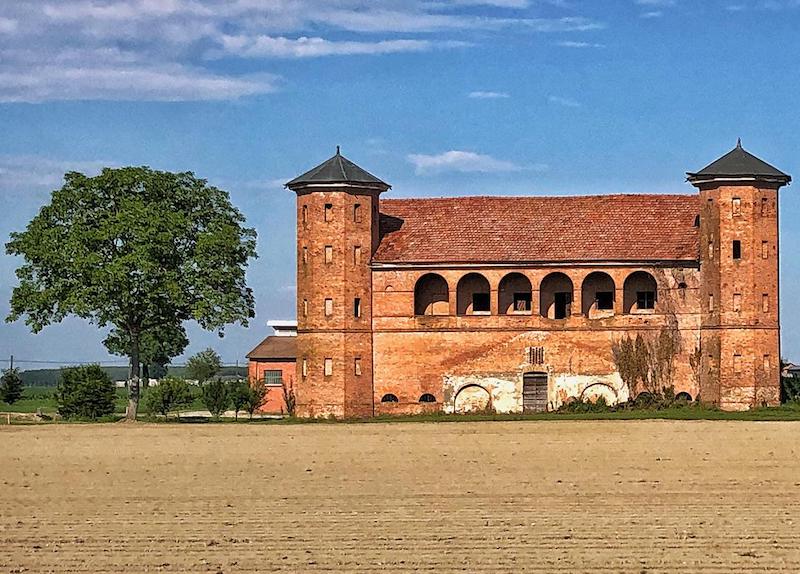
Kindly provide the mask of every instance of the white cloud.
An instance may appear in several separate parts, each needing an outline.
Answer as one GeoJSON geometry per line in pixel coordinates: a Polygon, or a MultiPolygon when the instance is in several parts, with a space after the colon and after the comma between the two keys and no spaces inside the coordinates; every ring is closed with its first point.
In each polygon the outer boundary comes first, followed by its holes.
{"type": "Polygon", "coordinates": [[[104,166],[112,167],[116,163],[103,161],[72,161],[32,155],[0,155],[0,189],[15,192],[28,189],[57,188],[63,183],[63,175],[69,171],[77,171],[90,175],[97,175],[104,166]]]}
{"type": "Polygon", "coordinates": [[[0,17],[0,33],[9,33],[13,32],[17,29],[18,23],[16,20],[2,17],[0,17]]]}
{"type": "Polygon", "coordinates": [[[426,40],[402,39],[373,42],[351,41],[331,41],[317,37],[303,37],[292,39],[284,37],[258,36],[253,37],[243,36],[226,36],[221,37],[222,49],[218,52],[212,52],[210,56],[233,55],[250,58],[265,57],[290,58],[302,58],[337,55],[368,55],[426,51],[438,47],[461,47],[467,44],[459,42],[443,42],[439,43],[426,40]]]}
{"type": "Polygon", "coordinates": [[[586,42],[578,41],[561,41],[556,43],[557,46],[571,48],[604,48],[606,45],[599,43],[586,42]]]}
{"type": "Polygon", "coordinates": [[[510,161],[500,160],[487,155],[466,151],[452,150],[437,155],[411,154],[407,156],[408,161],[413,164],[418,175],[423,175],[448,171],[467,172],[502,172],[517,171],[524,169],[510,161]]]}
{"type": "Polygon", "coordinates": [[[468,94],[468,98],[479,99],[505,99],[511,96],[507,93],[503,92],[491,91],[473,91],[468,94]]]}
{"type": "Polygon", "coordinates": [[[566,107],[570,107],[574,108],[581,107],[580,103],[572,99],[553,95],[548,97],[548,102],[566,107]]]}
{"type": "Polygon", "coordinates": [[[665,7],[674,6],[677,2],[674,0],[635,0],[635,4],[642,6],[661,7],[665,7]]]}
{"type": "Polygon", "coordinates": [[[663,16],[664,15],[663,11],[650,11],[640,14],[640,18],[646,19],[659,18],[663,16]]]}

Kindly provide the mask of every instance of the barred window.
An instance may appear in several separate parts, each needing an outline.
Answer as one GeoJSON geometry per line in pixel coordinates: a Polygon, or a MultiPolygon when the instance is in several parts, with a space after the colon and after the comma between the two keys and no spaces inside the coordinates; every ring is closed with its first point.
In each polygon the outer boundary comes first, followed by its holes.
{"type": "Polygon", "coordinates": [[[266,370],[264,373],[264,383],[268,385],[283,385],[282,374],[282,370],[266,370]]]}
{"type": "Polygon", "coordinates": [[[539,365],[544,363],[544,347],[527,347],[527,362],[530,364],[535,364],[539,365]]]}

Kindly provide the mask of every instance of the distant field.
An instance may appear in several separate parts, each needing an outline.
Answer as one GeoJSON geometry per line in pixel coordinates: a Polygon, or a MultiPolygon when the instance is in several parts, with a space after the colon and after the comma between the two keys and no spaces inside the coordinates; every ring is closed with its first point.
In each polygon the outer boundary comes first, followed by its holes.
{"type": "Polygon", "coordinates": [[[449,424],[287,425],[61,425],[0,427],[0,572],[465,572],[705,572],[800,572],[800,423],[633,421],[542,421],[449,424]]]}

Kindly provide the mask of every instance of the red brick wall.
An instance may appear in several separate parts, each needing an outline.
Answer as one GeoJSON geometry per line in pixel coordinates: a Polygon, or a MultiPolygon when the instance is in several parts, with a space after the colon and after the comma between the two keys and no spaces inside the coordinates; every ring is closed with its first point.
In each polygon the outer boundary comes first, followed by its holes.
{"type": "MultiPolygon", "coordinates": [[[[259,380],[263,378],[265,370],[282,370],[283,379],[290,388],[294,386],[296,379],[296,362],[284,362],[278,361],[256,360],[250,359],[248,367],[248,376],[250,380],[259,380]]],[[[282,386],[276,385],[269,385],[267,395],[266,402],[259,411],[266,414],[286,414],[286,408],[282,386]]]]}

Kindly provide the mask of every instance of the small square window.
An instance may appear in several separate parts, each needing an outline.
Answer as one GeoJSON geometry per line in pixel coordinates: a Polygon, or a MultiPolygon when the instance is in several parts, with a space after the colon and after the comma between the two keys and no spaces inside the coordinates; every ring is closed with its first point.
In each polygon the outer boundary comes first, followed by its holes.
{"type": "Polygon", "coordinates": [[[264,383],[268,385],[283,385],[282,370],[266,370],[264,373],[264,383]]]}
{"type": "Polygon", "coordinates": [[[362,375],[362,371],[361,358],[357,356],[354,360],[354,373],[357,377],[362,375]]]}
{"type": "Polygon", "coordinates": [[[514,311],[521,312],[527,312],[531,311],[532,295],[528,292],[524,292],[520,293],[513,293],[513,307],[514,311]]]}
{"type": "Polygon", "coordinates": [[[732,200],[732,215],[735,216],[740,216],[741,214],[741,199],[735,196],[732,200]]]}
{"type": "Polygon", "coordinates": [[[327,203],[324,207],[324,219],[327,223],[328,222],[332,221],[333,208],[333,204],[327,203]]]}
{"type": "Polygon", "coordinates": [[[333,315],[333,299],[331,298],[326,298],[324,303],[325,307],[324,308],[325,316],[329,316],[333,315]]]}
{"type": "Polygon", "coordinates": [[[333,373],[333,359],[331,358],[325,358],[324,361],[324,375],[327,376],[331,376],[333,373]]]}
{"type": "Polygon", "coordinates": [[[651,291],[637,291],[637,309],[642,310],[653,310],[655,307],[655,293],[651,291]]]}
{"type": "Polygon", "coordinates": [[[489,293],[473,293],[472,298],[472,304],[473,313],[484,313],[490,311],[490,297],[489,293]]]}
{"type": "Polygon", "coordinates": [[[603,292],[596,292],[597,310],[614,310],[614,295],[613,291],[605,291],[603,292]]]}
{"type": "Polygon", "coordinates": [[[326,245],[324,249],[325,257],[325,263],[328,264],[332,263],[333,255],[333,247],[330,245],[326,245]]]}
{"type": "Polygon", "coordinates": [[[361,213],[362,212],[361,208],[361,204],[356,204],[354,205],[353,214],[354,222],[356,223],[360,223],[362,218],[361,213]]]}
{"type": "Polygon", "coordinates": [[[741,244],[741,240],[734,240],[732,243],[732,256],[734,260],[738,260],[742,258],[741,244]]]}
{"type": "Polygon", "coordinates": [[[359,298],[355,298],[354,301],[353,311],[355,319],[356,318],[360,318],[361,316],[361,299],[359,298]]]}

